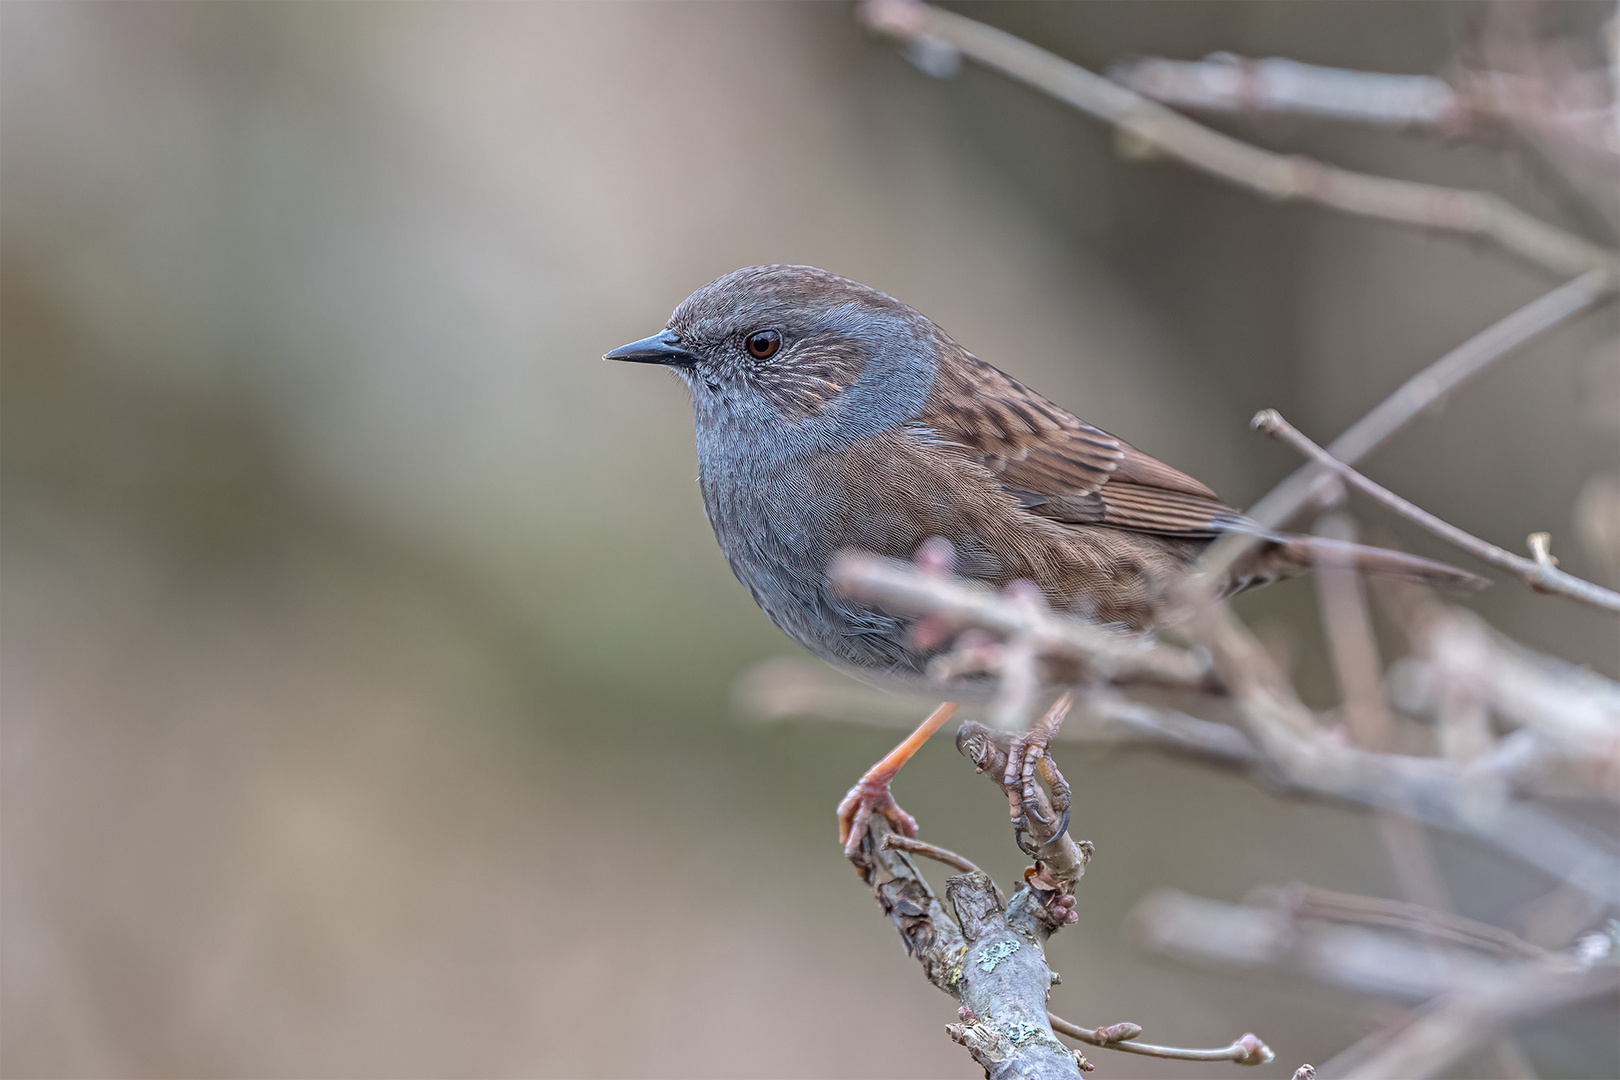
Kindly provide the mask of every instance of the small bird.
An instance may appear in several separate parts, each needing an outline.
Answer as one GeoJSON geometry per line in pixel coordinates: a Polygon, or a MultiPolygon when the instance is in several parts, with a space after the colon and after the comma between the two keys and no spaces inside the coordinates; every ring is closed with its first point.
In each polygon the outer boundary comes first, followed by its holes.
{"type": "MultiPolygon", "coordinates": [[[[769,265],[739,269],[701,287],[678,305],[662,333],[612,350],[604,358],[666,365],[688,385],[694,410],[700,488],[708,518],[733,572],[776,625],[817,656],[860,674],[920,673],[935,650],[922,648],[906,621],[853,602],[831,588],[826,571],[835,552],[852,548],[910,560],[930,538],[943,537],[955,551],[953,572],[1001,588],[1021,579],[1034,583],[1054,609],[1140,632],[1160,625],[1169,608],[1166,586],[1224,532],[1259,530],[1203,484],[1075,416],[964,349],[926,316],[880,291],[811,266],[769,265]]],[[[1327,543],[1360,570],[1444,586],[1475,586],[1482,580],[1455,568],[1403,553],[1297,535],[1269,535],[1231,570],[1224,591],[1231,593],[1307,570],[1327,543]]],[[[881,811],[902,834],[915,835],[915,822],[895,804],[888,786],[901,765],[956,709],[948,702],[856,784],[840,808],[841,838],[852,855],[871,813],[881,811]]]]}

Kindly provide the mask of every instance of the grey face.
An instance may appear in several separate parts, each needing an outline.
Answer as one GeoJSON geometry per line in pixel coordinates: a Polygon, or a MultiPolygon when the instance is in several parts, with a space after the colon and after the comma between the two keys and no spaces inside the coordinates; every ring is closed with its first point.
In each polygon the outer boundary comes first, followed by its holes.
{"type": "Polygon", "coordinates": [[[768,456],[828,449],[898,427],[917,413],[928,396],[935,365],[937,330],[925,317],[876,290],[810,267],[763,266],[740,269],[698,289],[675,310],[664,333],[608,353],[608,358],[663,363],[680,375],[691,391],[701,454],[739,451],[768,456]]]}

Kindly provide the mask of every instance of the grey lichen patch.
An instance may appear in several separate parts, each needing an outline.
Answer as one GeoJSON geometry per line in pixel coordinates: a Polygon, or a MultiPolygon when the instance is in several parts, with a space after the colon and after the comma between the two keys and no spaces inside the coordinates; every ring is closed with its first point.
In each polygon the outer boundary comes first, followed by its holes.
{"type": "Polygon", "coordinates": [[[1041,1027],[1026,1021],[1016,1021],[1008,1026],[1005,1031],[1005,1035],[1016,1046],[1021,1046],[1032,1041],[1042,1034],[1041,1027]]]}
{"type": "Polygon", "coordinates": [[[981,954],[978,964],[980,970],[986,973],[992,973],[998,964],[1020,948],[1020,942],[1010,939],[1002,939],[986,947],[981,954]]]}

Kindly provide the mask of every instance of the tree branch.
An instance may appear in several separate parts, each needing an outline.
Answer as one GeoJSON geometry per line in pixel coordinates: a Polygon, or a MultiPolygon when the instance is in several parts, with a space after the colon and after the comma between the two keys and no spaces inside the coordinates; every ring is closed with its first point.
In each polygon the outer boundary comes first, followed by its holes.
{"type": "Polygon", "coordinates": [[[1250,426],[1285,443],[1364,494],[1435,535],[1489,564],[1513,573],[1537,591],[1560,595],[1611,613],[1620,614],[1620,594],[1559,570],[1542,540],[1537,559],[1525,558],[1474,536],[1391,492],[1338,459],[1297,430],[1273,408],[1257,413],[1250,426]]]}
{"type": "MultiPolygon", "coordinates": [[[[993,1080],[1031,1077],[1046,1080],[1077,1077],[1084,1060],[1057,1040],[1046,1018],[1045,1001],[1056,978],[1047,965],[1043,945],[1050,933],[1065,923],[1050,918],[1051,898],[1041,899],[1034,884],[1026,883],[1007,904],[995,882],[960,856],[930,844],[890,834],[887,823],[875,815],[853,861],[900,934],[908,954],[918,958],[929,981],[960,1002],[959,1023],[946,1025],[949,1036],[965,1047],[993,1080]],[[905,852],[910,850],[967,870],[948,879],[945,893],[954,916],[942,905],[905,852]]],[[[1065,834],[1057,839],[1074,846],[1065,834]]]]}
{"type": "Polygon", "coordinates": [[[1545,957],[1548,952],[1505,930],[1448,912],[1406,902],[1294,884],[1262,893],[1272,907],[1294,919],[1308,919],[1399,931],[1507,959],[1527,960],[1545,957]]]}
{"type": "Polygon", "coordinates": [[[1560,956],[1544,962],[1517,964],[1453,989],[1418,1010],[1409,1022],[1392,1033],[1386,1030],[1345,1051],[1319,1068],[1323,1080],[1337,1077],[1358,1080],[1403,1080],[1436,1075],[1465,1055],[1481,1049],[1516,1022],[1584,1000],[1620,994],[1620,967],[1610,964],[1583,968],[1560,956]]]}
{"type": "Polygon", "coordinates": [[[1109,68],[1108,78],[1160,103],[1198,110],[1227,113],[1274,113],[1402,127],[1426,127],[1454,133],[1464,125],[1471,110],[1449,83],[1439,77],[1363,72],[1304,63],[1286,58],[1251,59],[1219,52],[1197,62],[1148,57],[1109,68]]]}
{"type": "MultiPolygon", "coordinates": [[[[1162,751],[1223,769],[1245,769],[1261,764],[1261,756],[1251,740],[1237,728],[1166,707],[1144,704],[1098,686],[1078,692],[1072,717],[1054,741],[1120,750],[1145,749],[1162,751]]],[[[782,656],[756,664],[740,677],[733,693],[739,710],[763,721],[782,721],[790,718],[828,720],[911,730],[916,725],[912,697],[881,691],[852,680],[821,663],[782,656]]]]}
{"type": "MultiPolygon", "coordinates": [[[[1376,73],[1308,64],[1286,58],[1251,59],[1220,52],[1194,62],[1146,58],[1111,67],[1109,78],[1161,103],[1202,111],[1239,114],[1277,114],[1429,130],[1449,138],[1482,131],[1518,131],[1535,140],[1554,138],[1603,164],[1611,182],[1620,154],[1620,128],[1615,125],[1615,101],[1600,104],[1585,99],[1572,84],[1578,80],[1595,82],[1593,70],[1565,72],[1561,85],[1537,70],[1534,74],[1464,67],[1449,79],[1426,75],[1376,73]]],[[[1532,64],[1541,57],[1529,51],[1515,59],[1532,64]]]]}
{"type": "Polygon", "coordinates": [[[903,616],[927,615],[953,632],[976,626],[1004,638],[1025,641],[1042,658],[1079,663],[1090,678],[1134,679],[1167,685],[1198,688],[1207,686],[1207,666],[1187,651],[1053,614],[1046,607],[1003,597],[988,587],[967,581],[922,573],[904,563],[857,551],[840,551],[828,571],[829,580],[841,594],[903,616]]]}
{"type": "Polygon", "coordinates": [[[946,46],[1120,128],[1141,150],[1161,152],[1208,173],[1280,201],[1298,200],[1361,216],[1486,239],[1561,276],[1596,271],[1609,283],[1620,277],[1620,255],[1535,218],[1494,195],[1355,173],[1303,158],[1266,151],[1209,129],[1139,94],[1008,33],[960,15],[912,0],[866,0],[859,11],[867,26],[902,41],[946,46]]]}
{"type": "MultiPolygon", "coordinates": [[[[1213,665],[1198,681],[1228,696],[1268,772],[1288,789],[1390,810],[1442,828],[1471,835],[1609,902],[1620,903],[1620,855],[1538,808],[1510,800],[1506,778],[1493,771],[1502,767],[1520,768],[1514,756],[1487,755],[1470,762],[1372,752],[1334,740],[1276,670],[1265,650],[1227,609],[1185,579],[1172,592],[1190,616],[1178,631],[1206,651],[1213,665]]],[[[908,615],[937,615],[958,628],[978,628],[1005,635],[1025,633],[1044,657],[1048,650],[1092,671],[1127,668],[1185,675],[1205,667],[1192,653],[1160,644],[1150,649],[1086,623],[1030,607],[978,584],[937,577],[895,560],[845,552],[835,565],[834,581],[882,610],[908,615]]],[[[1598,710],[1589,724],[1608,725],[1607,698],[1588,700],[1603,688],[1581,686],[1570,691],[1571,723],[1598,710]]],[[[1137,716],[1158,714],[1165,728],[1180,714],[1138,705],[1137,716]]],[[[1518,693],[1512,686],[1503,686],[1500,695],[1518,693]]]]}
{"type": "MultiPolygon", "coordinates": [[[[1418,372],[1332,442],[1325,451],[1341,463],[1353,466],[1411,421],[1493,363],[1532,338],[1612,295],[1612,282],[1594,273],[1573,279],[1501,319],[1418,372]]],[[[1245,513],[1263,528],[1278,527],[1320,494],[1322,482],[1332,475],[1323,465],[1313,462],[1291,473],[1245,513]]],[[[1208,579],[1217,580],[1259,539],[1252,534],[1232,533],[1215,542],[1201,559],[1200,570],[1208,579]]]]}
{"type": "MultiPolygon", "coordinates": [[[[1082,1029],[1045,1011],[1050,987],[1059,980],[1046,964],[1044,943],[1053,932],[1074,921],[1074,891],[1092,855],[1091,844],[1072,840],[1053,801],[1069,787],[1048,757],[1039,769],[1055,796],[1006,770],[1013,735],[969,721],[958,735],[958,749],[1014,803],[1024,799],[1036,861],[1009,903],[993,881],[964,857],[925,841],[893,835],[880,815],[873,818],[853,861],[898,930],[908,953],[918,958],[929,981],[959,1001],[958,1023],[947,1025],[948,1035],[966,1048],[993,1079],[1074,1077],[1092,1065],[1056,1039],[1055,1030],[1100,1047],[1159,1058],[1260,1064],[1273,1060],[1271,1049],[1250,1033],[1220,1049],[1187,1049],[1136,1042],[1143,1029],[1134,1023],[1082,1029]],[[948,912],[905,853],[920,854],[963,871],[947,880],[948,912]]],[[[1060,701],[1041,721],[1055,731],[1065,705],[1060,701]]]]}
{"type": "Polygon", "coordinates": [[[1427,926],[1453,926],[1441,912],[1423,912],[1433,918],[1420,932],[1407,925],[1389,926],[1378,923],[1378,908],[1391,902],[1359,897],[1370,908],[1368,922],[1348,921],[1342,911],[1328,917],[1296,910],[1285,902],[1235,905],[1166,889],[1152,892],[1137,903],[1128,917],[1134,941],[1144,950],[1224,971],[1272,969],[1359,992],[1420,1002],[1529,961],[1515,958],[1504,963],[1503,949],[1464,932],[1439,942],[1426,932],[1427,926]]]}

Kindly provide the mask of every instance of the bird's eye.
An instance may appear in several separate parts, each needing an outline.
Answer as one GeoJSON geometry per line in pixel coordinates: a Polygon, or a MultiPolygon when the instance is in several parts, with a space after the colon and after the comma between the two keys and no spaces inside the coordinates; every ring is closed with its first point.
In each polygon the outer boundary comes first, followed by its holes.
{"type": "Polygon", "coordinates": [[[750,355],[758,359],[765,359],[775,354],[781,346],[781,336],[779,332],[773,329],[766,329],[750,334],[745,341],[746,348],[750,355]]]}

